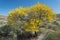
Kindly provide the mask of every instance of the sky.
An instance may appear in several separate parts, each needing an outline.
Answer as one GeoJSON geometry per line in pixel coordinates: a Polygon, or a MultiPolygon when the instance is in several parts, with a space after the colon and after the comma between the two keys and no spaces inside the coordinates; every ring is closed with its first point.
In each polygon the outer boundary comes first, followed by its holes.
{"type": "Polygon", "coordinates": [[[23,7],[31,7],[33,5],[37,4],[38,2],[42,4],[44,4],[51,8],[53,11],[53,12],[58,13],[60,13],[60,0],[0,0],[0,15],[8,15],[8,12],[16,8],[23,7]]]}

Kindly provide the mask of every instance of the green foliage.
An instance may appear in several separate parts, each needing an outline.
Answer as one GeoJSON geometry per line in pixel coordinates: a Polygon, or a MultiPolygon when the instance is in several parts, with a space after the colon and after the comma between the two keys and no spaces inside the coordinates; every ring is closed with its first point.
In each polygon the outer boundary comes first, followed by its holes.
{"type": "Polygon", "coordinates": [[[43,39],[44,40],[60,40],[60,32],[50,31],[49,32],[48,31],[43,39]]]}
{"type": "Polygon", "coordinates": [[[15,31],[13,30],[16,30],[7,25],[3,25],[5,26],[0,27],[0,40],[17,40],[17,36],[14,35],[17,35],[15,31]]]}

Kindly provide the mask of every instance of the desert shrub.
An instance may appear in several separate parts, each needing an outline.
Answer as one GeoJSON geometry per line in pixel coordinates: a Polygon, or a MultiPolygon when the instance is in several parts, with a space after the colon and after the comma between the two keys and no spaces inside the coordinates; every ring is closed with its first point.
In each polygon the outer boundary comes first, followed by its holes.
{"type": "Polygon", "coordinates": [[[0,34],[4,34],[2,35],[7,34],[8,35],[11,30],[11,28],[7,25],[3,25],[5,26],[0,27],[0,34]]]}
{"type": "Polygon", "coordinates": [[[44,40],[60,40],[60,32],[50,31],[49,32],[48,31],[43,39],[44,40]]]}
{"type": "Polygon", "coordinates": [[[40,28],[42,25],[50,23],[54,21],[54,17],[55,17],[55,15],[54,12],[50,8],[42,4],[39,3],[30,7],[30,8],[23,8],[22,6],[21,8],[16,8],[15,10],[13,10],[11,12],[9,12],[8,19],[7,19],[7,25],[4,26],[0,28],[1,35],[3,35],[3,38],[6,35],[7,36],[10,34],[10,35],[12,35],[12,37],[13,39],[12,40],[16,40],[17,37],[19,38],[19,34],[20,36],[22,35],[23,37],[26,37],[26,35],[27,35],[27,37],[30,37],[31,36],[31,37],[34,36],[35,37],[39,33],[40,30],[40,28]],[[20,34],[22,34],[20,35],[20,34]],[[28,35],[27,34],[28,34],[28,35]]]}
{"type": "Polygon", "coordinates": [[[0,27],[0,40],[17,40],[17,35],[14,28],[13,28],[8,25],[3,25],[5,26],[0,27]]]}
{"type": "Polygon", "coordinates": [[[39,28],[43,23],[52,22],[54,19],[55,14],[53,13],[51,9],[46,6],[42,4],[39,4],[39,3],[29,8],[18,8],[10,12],[9,16],[8,17],[8,23],[7,21],[8,25],[13,26],[15,27],[15,25],[17,30],[18,28],[21,29],[25,30],[27,32],[32,32],[32,33],[40,31],[39,30],[39,28]]]}

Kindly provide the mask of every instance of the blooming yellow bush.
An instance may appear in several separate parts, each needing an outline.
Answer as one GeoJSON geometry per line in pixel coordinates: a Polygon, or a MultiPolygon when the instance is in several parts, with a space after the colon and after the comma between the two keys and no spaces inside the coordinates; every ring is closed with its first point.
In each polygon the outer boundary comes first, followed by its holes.
{"type": "Polygon", "coordinates": [[[29,8],[18,8],[10,12],[8,18],[8,23],[7,21],[8,25],[9,25],[13,27],[19,27],[19,28],[24,30],[26,32],[39,32],[39,29],[42,24],[44,24],[44,22],[47,23],[48,22],[52,22],[54,19],[55,14],[54,14],[52,10],[45,5],[41,4],[37,3],[39,4],[34,5],[29,8]]]}

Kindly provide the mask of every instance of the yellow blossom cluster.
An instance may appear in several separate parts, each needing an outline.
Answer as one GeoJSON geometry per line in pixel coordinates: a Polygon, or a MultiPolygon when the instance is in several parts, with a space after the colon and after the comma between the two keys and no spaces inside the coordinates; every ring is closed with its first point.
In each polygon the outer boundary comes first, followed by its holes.
{"type": "Polygon", "coordinates": [[[28,22],[24,24],[24,28],[26,32],[38,32],[39,30],[38,31],[39,27],[38,26],[44,23],[43,22],[42,20],[30,19],[29,22],[28,22]]]}

